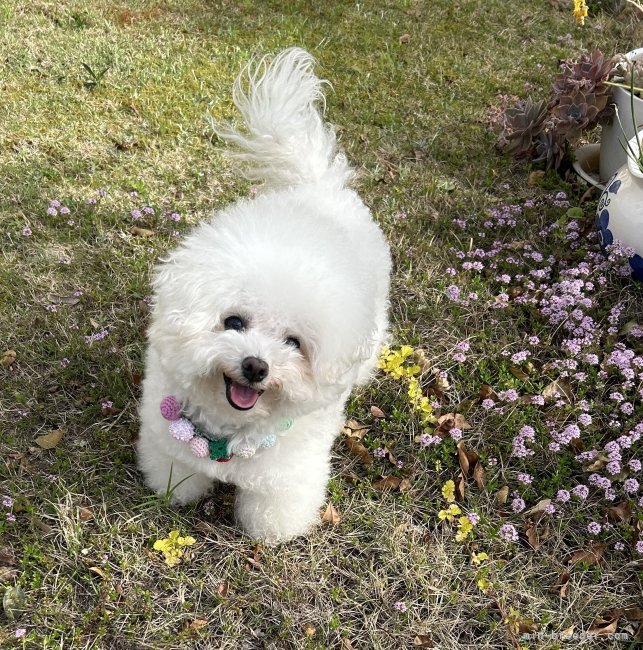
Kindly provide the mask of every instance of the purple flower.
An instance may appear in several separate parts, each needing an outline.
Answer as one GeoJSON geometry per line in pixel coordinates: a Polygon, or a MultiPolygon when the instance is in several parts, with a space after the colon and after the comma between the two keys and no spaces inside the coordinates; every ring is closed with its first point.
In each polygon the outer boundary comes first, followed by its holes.
{"type": "Polygon", "coordinates": [[[631,470],[635,472],[637,472],[641,470],[641,461],[637,459],[632,459],[628,461],[628,465],[631,470]]]}
{"type": "Polygon", "coordinates": [[[550,503],[551,504],[546,505],[543,510],[546,514],[554,514],[556,511],[556,507],[554,504],[550,503]]]}
{"type": "Polygon", "coordinates": [[[589,414],[585,413],[583,413],[579,415],[578,419],[579,423],[583,425],[583,426],[587,426],[591,424],[592,422],[592,418],[589,414]]]}
{"type": "Polygon", "coordinates": [[[57,208],[61,206],[61,205],[60,201],[54,199],[50,201],[50,207],[55,208],[57,208]]]}
{"type": "Polygon", "coordinates": [[[142,218],[142,214],[141,211],[135,209],[131,211],[131,216],[134,220],[138,220],[142,218]]]}
{"type": "Polygon", "coordinates": [[[23,638],[26,634],[26,629],[24,628],[19,628],[15,630],[15,638],[23,638]]]}
{"type": "Polygon", "coordinates": [[[524,350],[516,353],[512,355],[511,359],[513,363],[520,363],[526,360],[530,353],[529,351],[524,350]]]}
{"type": "Polygon", "coordinates": [[[113,406],[113,402],[108,400],[104,402],[102,402],[101,407],[104,410],[111,409],[113,406]]]}
{"type": "Polygon", "coordinates": [[[9,512],[7,513],[6,514],[6,520],[10,522],[15,522],[16,520],[16,518],[14,514],[10,512],[9,512]]]}
{"type": "Polygon", "coordinates": [[[633,405],[629,402],[624,402],[624,403],[620,405],[620,411],[627,415],[631,415],[633,413],[634,409],[633,405]]]}
{"type": "Polygon", "coordinates": [[[452,355],[452,359],[457,362],[461,363],[466,361],[467,356],[460,352],[457,352],[452,355]]]}
{"type": "Polygon", "coordinates": [[[457,301],[459,297],[460,290],[458,286],[454,285],[450,285],[447,289],[448,295],[450,300],[455,301],[457,301]]]}
{"type": "Polygon", "coordinates": [[[513,542],[518,540],[518,533],[514,526],[510,524],[504,524],[499,530],[499,535],[502,540],[509,542],[513,542]]]}
{"type": "Polygon", "coordinates": [[[614,545],[614,549],[617,551],[622,551],[625,549],[625,545],[621,542],[616,542],[614,545]]]}
{"type": "Polygon", "coordinates": [[[637,542],[635,546],[637,551],[639,554],[643,554],[643,540],[641,540],[637,542]]]}
{"type": "Polygon", "coordinates": [[[60,209],[60,214],[62,215],[66,215],[70,213],[70,209],[68,207],[64,206],[63,205],[60,209]]]}
{"type": "Polygon", "coordinates": [[[172,214],[171,212],[170,218],[171,220],[176,222],[180,221],[181,217],[180,213],[174,212],[172,214]]]}
{"type": "Polygon", "coordinates": [[[30,236],[32,235],[32,231],[30,227],[29,226],[25,226],[21,231],[23,236],[30,236]]]}
{"type": "Polygon", "coordinates": [[[151,207],[148,206],[143,208],[143,212],[147,215],[153,215],[154,213],[154,209],[151,207]]]}
{"type": "Polygon", "coordinates": [[[421,446],[426,447],[437,444],[441,443],[441,439],[439,436],[435,436],[428,434],[424,434],[419,437],[419,443],[421,446]]]}
{"type": "Polygon", "coordinates": [[[47,214],[51,216],[57,216],[58,213],[55,207],[49,207],[47,210],[47,214]]]}
{"type": "Polygon", "coordinates": [[[467,517],[472,525],[474,526],[478,524],[480,520],[480,516],[476,513],[468,513],[467,517]]]}
{"type": "Polygon", "coordinates": [[[449,432],[449,433],[453,440],[457,442],[458,441],[462,439],[463,435],[462,430],[458,428],[454,427],[449,432]]]}
{"type": "Polygon", "coordinates": [[[601,531],[602,528],[599,522],[591,522],[587,527],[588,532],[593,535],[598,535],[601,531]]]}
{"type": "Polygon", "coordinates": [[[406,604],[402,601],[398,601],[393,604],[393,608],[401,612],[406,612],[407,608],[406,604]]]}
{"type": "Polygon", "coordinates": [[[60,366],[61,368],[65,368],[70,365],[70,361],[69,359],[65,357],[60,362],[60,366]]]}
{"type": "Polygon", "coordinates": [[[562,503],[564,503],[570,500],[571,496],[569,491],[564,489],[561,489],[557,491],[556,499],[562,503]]]}
{"type": "Polygon", "coordinates": [[[535,336],[530,336],[528,340],[529,344],[532,345],[536,346],[537,345],[541,342],[540,341],[539,337],[534,335],[535,336]]]}
{"type": "Polygon", "coordinates": [[[581,500],[585,500],[589,494],[589,488],[586,486],[581,484],[572,489],[572,494],[576,496],[581,500]]]}
{"type": "Polygon", "coordinates": [[[5,507],[9,508],[13,506],[13,499],[8,495],[3,495],[2,500],[2,505],[5,507]]]}
{"type": "Polygon", "coordinates": [[[382,458],[385,457],[386,454],[383,448],[379,447],[373,451],[373,455],[376,457],[382,458]]]}
{"type": "Polygon", "coordinates": [[[527,473],[519,473],[517,476],[517,480],[522,483],[527,484],[529,484],[533,482],[533,476],[527,473]]]}
{"type": "Polygon", "coordinates": [[[639,488],[639,483],[636,479],[630,478],[624,481],[623,486],[626,493],[630,494],[634,494],[638,492],[639,488]]]}
{"type": "Polygon", "coordinates": [[[459,342],[456,346],[456,350],[461,352],[465,352],[469,351],[470,347],[470,344],[465,340],[459,342]]]}
{"type": "Polygon", "coordinates": [[[526,506],[525,501],[521,498],[517,497],[519,498],[514,498],[512,501],[512,508],[513,512],[518,513],[522,511],[526,506]]]}
{"type": "Polygon", "coordinates": [[[86,200],[86,202],[91,205],[92,205],[97,203],[97,199],[95,197],[91,197],[86,200]]]}
{"type": "Polygon", "coordinates": [[[482,401],[481,405],[485,410],[489,410],[495,406],[495,402],[491,399],[487,398],[482,401]]]}

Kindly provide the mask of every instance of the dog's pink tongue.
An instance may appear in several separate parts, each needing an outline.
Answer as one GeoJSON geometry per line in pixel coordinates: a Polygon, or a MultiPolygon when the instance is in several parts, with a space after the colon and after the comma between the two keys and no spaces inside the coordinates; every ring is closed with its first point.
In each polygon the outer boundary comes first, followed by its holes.
{"type": "Polygon", "coordinates": [[[247,386],[246,386],[233,381],[230,387],[230,396],[233,402],[239,407],[245,409],[252,407],[256,402],[259,396],[259,392],[247,386]]]}

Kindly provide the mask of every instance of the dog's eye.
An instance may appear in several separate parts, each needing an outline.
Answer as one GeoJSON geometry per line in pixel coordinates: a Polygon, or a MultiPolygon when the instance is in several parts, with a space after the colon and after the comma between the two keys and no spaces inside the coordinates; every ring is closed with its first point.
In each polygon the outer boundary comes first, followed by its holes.
{"type": "Polygon", "coordinates": [[[246,327],[246,322],[240,317],[235,315],[227,317],[224,321],[224,326],[226,330],[232,330],[243,331],[246,327]]]}
{"type": "Polygon", "coordinates": [[[285,339],[285,343],[290,346],[295,347],[293,348],[299,349],[301,348],[301,344],[298,338],[291,336],[290,336],[285,339]]]}

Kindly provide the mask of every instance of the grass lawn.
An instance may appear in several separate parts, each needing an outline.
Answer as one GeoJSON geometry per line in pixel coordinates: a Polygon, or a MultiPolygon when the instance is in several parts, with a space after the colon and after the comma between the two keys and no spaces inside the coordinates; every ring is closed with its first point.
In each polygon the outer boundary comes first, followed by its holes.
{"type": "Polygon", "coordinates": [[[1,648],[148,649],[320,649],[485,648],[634,647],[642,632],[643,518],[639,439],[643,430],[643,292],[620,273],[623,260],[602,257],[592,228],[596,201],[575,178],[550,175],[528,183],[530,169],[497,155],[489,122],[505,95],[545,97],[561,61],[598,47],[608,55],[642,46],[643,31],[634,11],[604,14],[593,0],[585,28],[575,25],[570,2],[485,0],[290,1],[174,0],[111,2],[104,0],[0,0],[2,115],[0,119],[0,454],[0,586],[7,591],[0,627],[1,648]],[[232,520],[234,491],[223,485],[193,507],[173,508],[147,491],[136,468],[137,406],[152,267],[195,223],[253,188],[235,176],[217,144],[207,118],[232,119],[231,82],[250,56],[294,45],[306,47],[319,59],[319,74],[333,81],[326,111],[359,175],[356,185],[392,244],[394,259],[391,350],[373,384],[349,401],[349,426],[334,448],[327,521],[305,539],[266,549],[241,533],[232,520]],[[179,564],[169,567],[153,545],[174,530],[194,538],[179,564]],[[574,324],[588,324],[586,341],[574,344],[574,324]]]}

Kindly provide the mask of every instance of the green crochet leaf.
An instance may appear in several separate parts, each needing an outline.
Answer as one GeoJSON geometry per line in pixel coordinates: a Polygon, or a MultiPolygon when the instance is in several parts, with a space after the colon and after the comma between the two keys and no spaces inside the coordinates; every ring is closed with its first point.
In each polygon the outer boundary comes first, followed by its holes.
{"type": "Polygon", "coordinates": [[[227,451],[227,439],[217,439],[215,440],[208,440],[208,444],[210,455],[210,460],[225,459],[231,458],[230,457],[227,451]]]}

